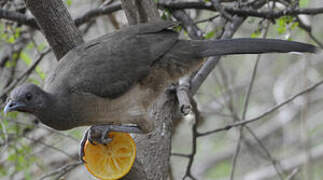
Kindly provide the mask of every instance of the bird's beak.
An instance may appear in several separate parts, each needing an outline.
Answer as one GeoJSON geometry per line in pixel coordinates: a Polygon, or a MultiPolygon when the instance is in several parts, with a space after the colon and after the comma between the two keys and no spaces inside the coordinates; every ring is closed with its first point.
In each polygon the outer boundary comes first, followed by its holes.
{"type": "Polygon", "coordinates": [[[26,107],[27,106],[23,103],[18,101],[10,100],[7,104],[4,109],[4,113],[7,114],[8,112],[18,110],[26,107]]]}

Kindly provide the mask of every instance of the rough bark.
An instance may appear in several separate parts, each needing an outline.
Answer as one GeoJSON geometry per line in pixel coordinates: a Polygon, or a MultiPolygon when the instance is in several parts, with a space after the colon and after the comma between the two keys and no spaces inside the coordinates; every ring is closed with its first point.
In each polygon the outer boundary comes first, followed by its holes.
{"type": "Polygon", "coordinates": [[[171,140],[173,124],[173,119],[175,118],[177,107],[177,102],[174,94],[166,93],[162,95],[154,105],[151,112],[155,125],[154,131],[146,135],[136,135],[135,140],[137,147],[137,155],[135,164],[130,172],[123,180],[132,180],[136,179],[145,180],[165,180],[168,178],[169,162],[171,146],[171,140]]]}
{"type": "Polygon", "coordinates": [[[131,25],[152,21],[160,18],[159,15],[159,13],[156,4],[151,0],[130,0],[132,1],[126,0],[121,0],[122,4],[122,8],[126,11],[125,12],[128,22],[128,24],[131,25]]]}
{"type": "Polygon", "coordinates": [[[37,22],[40,27],[42,32],[55,53],[57,60],[58,60],[62,57],[69,51],[73,48],[83,43],[83,39],[81,34],[75,25],[73,20],[71,16],[67,10],[62,0],[52,0],[48,1],[42,0],[25,0],[26,5],[31,12],[35,17],[37,22]]]}

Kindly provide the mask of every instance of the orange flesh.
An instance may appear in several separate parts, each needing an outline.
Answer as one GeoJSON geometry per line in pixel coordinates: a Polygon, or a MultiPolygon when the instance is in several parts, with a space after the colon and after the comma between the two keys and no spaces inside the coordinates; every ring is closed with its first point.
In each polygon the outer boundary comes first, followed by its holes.
{"type": "Polygon", "coordinates": [[[83,158],[86,161],[85,166],[91,174],[98,178],[102,180],[114,180],[119,179],[126,175],[130,170],[133,165],[135,159],[136,153],[136,147],[135,143],[130,135],[126,133],[110,132],[108,137],[112,138],[112,141],[106,145],[100,144],[94,145],[87,141],[85,145],[84,152],[85,154],[83,158]]]}

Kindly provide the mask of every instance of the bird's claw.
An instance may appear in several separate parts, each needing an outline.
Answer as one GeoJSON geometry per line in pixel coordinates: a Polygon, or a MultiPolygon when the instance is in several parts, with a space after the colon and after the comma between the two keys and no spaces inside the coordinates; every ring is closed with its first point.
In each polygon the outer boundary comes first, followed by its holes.
{"type": "Polygon", "coordinates": [[[86,141],[88,140],[91,144],[95,145],[98,144],[102,144],[106,145],[112,141],[111,137],[110,139],[108,135],[108,134],[110,131],[109,125],[99,125],[101,126],[95,125],[97,126],[92,126],[87,129],[83,137],[81,142],[80,155],[80,160],[84,163],[86,163],[87,162],[83,159],[85,154],[84,150],[86,141]]]}
{"type": "Polygon", "coordinates": [[[133,126],[111,125],[96,125],[89,127],[86,131],[81,142],[80,154],[80,158],[83,163],[87,163],[86,162],[83,158],[85,154],[84,151],[85,144],[87,140],[92,144],[103,144],[105,145],[111,142],[112,140],[113,139],[109,138],[108,133],[111,131],[116,132],[135,133],[143,133],[143,131],[137,126],[133,126]]]}

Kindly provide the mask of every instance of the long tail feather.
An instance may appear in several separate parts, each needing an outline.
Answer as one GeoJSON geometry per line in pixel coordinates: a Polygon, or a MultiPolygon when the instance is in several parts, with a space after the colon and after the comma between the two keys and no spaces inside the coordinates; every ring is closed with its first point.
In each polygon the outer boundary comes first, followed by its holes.
{"type": "Polygon", "coordinates": [[[180,40],[171,51],[172,56],[184,58],[183,57],[191,58],[189,59],[196,58],[222,55],[243,54],[250,54],[273,53],[279,53],[298,52],[305,53],[303,52],[313,53],[317,51],[317,49],[314,45],[299,42],[282,40],[272,39],[259,39],[244,38],[240,39],[216,40],[202,41],[204,40],[180,40]]]}

